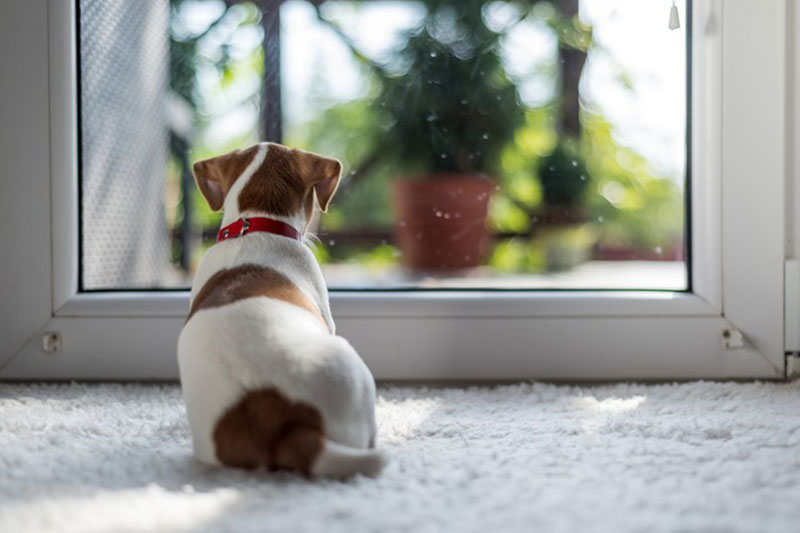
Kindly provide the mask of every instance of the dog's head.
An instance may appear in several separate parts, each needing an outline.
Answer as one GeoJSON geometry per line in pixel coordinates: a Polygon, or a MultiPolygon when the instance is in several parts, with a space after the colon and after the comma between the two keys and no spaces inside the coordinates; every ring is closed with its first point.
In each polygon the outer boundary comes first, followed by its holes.
{"type": "Polygon", "coordinates": [[[195,179],[199,188],[212,210],[216,211],[224,207],[226,220],[234,220],[241,216],[267,215],[284,219],[297,225],[297,229],[304,231],[312,215],[316,203],[325,212],[339,184],[342,166],[339,161],[301,150],[293,149],[274,143],[260,143],[249,148],[232,152],[195,163],[193,167],[195,179]]]}

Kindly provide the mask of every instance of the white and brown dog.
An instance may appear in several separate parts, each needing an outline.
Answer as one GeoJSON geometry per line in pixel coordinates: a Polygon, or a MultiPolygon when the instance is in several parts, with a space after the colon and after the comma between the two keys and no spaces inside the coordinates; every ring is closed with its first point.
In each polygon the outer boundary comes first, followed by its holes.
{"type": "Polygon", "coordinates": [[[271,143],[263,143],[194,164],[196,183],[213,210],[225,209],[217,244],[211,247],[200,263],[192,286],[190,314],[179,338],[178,355],[182,387],[193,438],[194,454],[201,462],[247,468],[285,469],[309,475],[345,477],[358,473],[375,476],[383,467],[384,457],[375,448],[375,387],[372,375],[353,347],[335,333],[326,287],[318,264],[303,240],[316,201],[324,212],[338,185],[342,167],[338,161],[271,143]]]}

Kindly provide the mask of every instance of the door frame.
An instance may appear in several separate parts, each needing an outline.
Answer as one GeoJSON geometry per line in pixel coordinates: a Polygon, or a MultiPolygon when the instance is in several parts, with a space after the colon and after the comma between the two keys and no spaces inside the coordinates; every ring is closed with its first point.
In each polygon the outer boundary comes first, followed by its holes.
{"type": "MultiPolygon", "coordinates": [[[[611,291],[543,292],[331,292],[331,303],[338,331],[357,348],[378,379],[459,380],[542,379],[567,380],[734,378],[784,378],[784,269],[787,228],[787,151],[788,13],[787,0],[700,0],[693,2],[691,112],[692,149],[691,220],[692,293],[611,291]],[[725,347],[724,333],[743,336],[742,346],[725,347]]],[[[0,328],[0,379],[177,379],[176,340],[188,310],[188,292],[141,292],[81,293],[78,289],[78,189],[76,28],[74,2],[59,0],[13,2],[0,24],[0,52],[5,64],[19,65],[18,75],[2,86],[2,100],[16,104],[3,109],[4,124],[19,124],[21,132],[2,138],[1,175],[13,177],[13,194],[0,195],[0,215],[7,228],[22,228],[9,236],[0,263],[5,300],[0,328]],[[58,352],[44,351],[43,338],[52,331],[60,339],[58,352]]]]}

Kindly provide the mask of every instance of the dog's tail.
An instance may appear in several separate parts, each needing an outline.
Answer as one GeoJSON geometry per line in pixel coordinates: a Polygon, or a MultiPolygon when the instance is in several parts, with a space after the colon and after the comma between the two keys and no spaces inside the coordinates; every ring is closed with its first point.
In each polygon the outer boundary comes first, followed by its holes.
{"type": "Polygon", "coordinates": [[[325,436],[322,418],[318,410],[307,404],[290,400],[274,388],[249,391],[217,421],[213,434],[216,458],[224,465],[251,469],[265,466],[271,470],[292,470],[303,474],[337,478],[345,478],[357,474],[375,476],[382,470],[386,461],[384,455],[373,448],[363,449],[350,447],[331,441],[325,436]]]}
{"type": "Polygon", "coordinates": [[[386,456],[381,452],[373,448],[363,449],[348,447],[326,439],[323,451],[317,458],[312,468],[313,475],[342,479],[358,474],[373,477],[377,476],[385,466],[387,462],[386,456]]]}

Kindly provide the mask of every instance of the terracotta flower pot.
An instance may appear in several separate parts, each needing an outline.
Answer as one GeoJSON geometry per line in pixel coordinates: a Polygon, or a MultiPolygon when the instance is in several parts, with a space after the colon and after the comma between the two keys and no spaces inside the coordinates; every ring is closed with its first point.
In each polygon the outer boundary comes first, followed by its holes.
{"type": "Polygon", "coordinates": [[[489,200],[494,188],[493,182],[473,176],[455,174],[444,176],[428,176],[418,180],[401,180],[394,183],[394,198],[397,211],[396,238],[403,255],[403,264],[412,269],[426,271],[443,271],[464,269],[480,265],[488,252],[491,237],[486,224],[489,200]]]}

